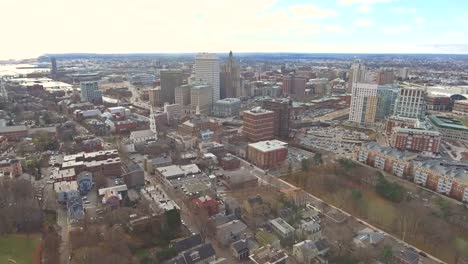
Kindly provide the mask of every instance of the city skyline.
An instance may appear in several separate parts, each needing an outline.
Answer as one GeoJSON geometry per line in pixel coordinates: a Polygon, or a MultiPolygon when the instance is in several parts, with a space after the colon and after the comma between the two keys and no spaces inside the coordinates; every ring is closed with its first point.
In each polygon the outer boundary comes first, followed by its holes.
{"type": "Polygon", "coordinates": [[[46,53],[157,53],[224,52],[231,50],[238,52],[293,52],[316,53],[435,53],[468,54],[468,36],[462,29],[468,27],[463,0],[440,1],[370,0],[298,1],[259,0],[255,1],[239,0],[216,1],[212,0],[192,1],[140,1],[137,5],[122,1],[93,1],[67,2],[53,0],[39,1],[21,0],[0,3],[0,8],[7,11],[0,18],[3,29],[3,35],[9,37],[2,44],[0,59],[16,59],[36,57],[46,53]]]}

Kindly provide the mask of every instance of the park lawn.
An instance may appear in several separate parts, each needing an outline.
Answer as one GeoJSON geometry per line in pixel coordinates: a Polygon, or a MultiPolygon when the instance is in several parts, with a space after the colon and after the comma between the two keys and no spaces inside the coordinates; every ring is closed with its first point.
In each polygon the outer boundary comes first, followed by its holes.
{"type": "Polygon", "coordinates": [[[16,235],[10,235],[0,236],[0,263],[4,263],[6,264],[10,263],[25,264],[34,264],[35,260],[34,256],[36,248],[40,243],[40,234],[30,234],[29,238],[25,235],[16,235]]]}

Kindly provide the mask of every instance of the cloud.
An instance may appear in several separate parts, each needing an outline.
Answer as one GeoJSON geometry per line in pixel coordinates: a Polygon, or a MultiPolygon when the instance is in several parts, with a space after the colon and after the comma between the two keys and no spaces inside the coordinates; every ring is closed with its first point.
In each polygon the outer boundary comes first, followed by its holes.
{"type": "Polygon", "coordinates": [[[363,5],[359,6],[356,10],[361,13],[369,13],[372,9],[373,8],[369,5],[363,5]]]}
{"type": "Polygon", "coordinates": [[[373,24],[373,21],[369,19],[359,19],[354,22],[354,26],[355,25],[359,27],[362,27],[369,26],[373,24]]]}
{"type": "Polygon", "coordinates": [[[385,3],[389,3],[395,1],[393,0],[339,0],[339,3],[344,4],[367,4],[371,5],[372,4],[385,3]]]}
{"type": "Polygon", "coordinates": [[[415,13],[417,12],[416,8],[408,7],[397,6],[393,7],[389,7],[391,8],[389,10],[394,13],[402,14],[415,13]]]}
{"type": "Polygon", "coordinates": [[[302,5],[298,5],[290,6],[288,9],[289,13],[294,16],[294,17],[299,19],[314,18],[323,18],[335,16],[338,16],[338,14],[335,10],[331,9],[321,9],[314,5],[310,4],[306,4],[302,5]]]}
{"type": "Polygon", "coordinates": [[[421,24],[425,23],[425,19],[420,17],[414,19],[415,23],[420,24],[421,24]]]}
{"type": "Polygon", "coordinates": [[[400,34],[407,33],[411,31],[411,28],[406,25],[396,25],[398,26],[385,27],[383,28],[383,32],[387,34],[396,34],[394,35],[400,34]]]}
{"type": "Polygon", "coordinates": [[[341,33],[345,32],[343,28],[341,26],[337,25],[330,25],[325,27],[325,32],[332,33],[341,33]]]}

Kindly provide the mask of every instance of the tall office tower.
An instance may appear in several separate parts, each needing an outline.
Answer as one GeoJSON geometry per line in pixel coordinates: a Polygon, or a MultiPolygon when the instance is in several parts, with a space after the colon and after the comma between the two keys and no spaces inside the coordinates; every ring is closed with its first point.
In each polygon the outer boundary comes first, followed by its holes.
{"type": "Polygon", "coordinates": [[[58,72],[57,67],[57,62],[55,57],[51,57],[50,62],[51,60],[51,74],[52,76],[56,76],[57,72],[58,72]]]}
{"type": "Polygon", "coordinates": [[[263,101],[263,108],[274,112],[274,135],[281,138],[288,138],[289,134],[289,126],[290,112],[292,101],[288,99],[270,99],[263,101]]]}
{"type": "Polygon", "coordinates": [[[175,103],[180,105],[183,107],[191,104],[191,85],[185,84],[186,85],[182,85],[175,88],[175,103]]]}
{"type": "Polygon", "coordinates": [[[426,103],[425,99],[427,94],[425,88],[411,87],[403,87],[400,91],[395,103],[394,115],[398,116],[421,119],[425,115],[426,111],[426,103]]]}
{"type": "Polygon", "coordinates": [[[243,134],[247,137],[249,141],[257,142],[258,141],[269,140],[273,138],[274,134],[274,112],[257,107],[251,110],[245,111],[243,113],[243,134]]]}
{"type": "Polygon", "coordinates": [[[80,83],[81,97],[81,101],[84,102],[88,102],[96,104],[98,104],[102,103],[102,93],[103,92],[98,89],[98,83],[96,82],[82,82],[80,83]]]}
{"type": "Polygon", "coordinates": [[[393,83],[395,78],[393,69],[387,68],[382,68],[384,69],[380,69],[377,73],[376,80],[377,84],[382,85],[388,84],[392,84],[393,83]]]}
{"type": "Polygon", "coordinates": [[[285,95],[289,95],[304,96],[305,94],[305,90],[307,81],[306,77],[292,75],[288,75],[283,77],[283,94],[285,95]]]}
{"type": "Polygon", "coordinates": [[[351,67],[350,74],[348,82],[348,92],[352,92],[353,83],[362,83],[366,82],[366,78],[367,70],[366,66],[359,60],[355,60],[351,67]]]}
{"type": "Polygon", "coordinates": [[[191,88],[190,91],[191,99],[190,97],[191,103],[191,109],[192,113],[197,114],[205,114],[205,115],[210,113],[212,105],[211,96],[212,89],[210,85],[203,83],[194,83],[191,88]]]}
{"type": "Polygon", "coordinates": [[[211,95],[211,105],[213,105],[216,101],[220,99],[220,70],[219,59],[216,54],[202,53],[196,55],[194,69],[196,80],[207,84],[212,88],[211,95]]]}
{"type": "Polygon", "coordinates": [[[375,119],[376,112],[377,106],[377,96],[378,84],[358,83],[353,83],[350,107],[349,120],[350,121],[363,124],[367,124],[374,123],[375,119]]]}
{"type": "Polygon", "coordinates": [[[160,96],[161,96],[161,89],[160,87],[156,87],[156,88],[151,89],[148,91],[149,101],[151,106],[156,107],[161,106],[162,104],[160,96]]]}
{"type": "Polygon", "coordinates": [[[160,72],[161,102],[164,103],[168,103],[173,104],[175,101],[175,88],[183,84],[184,80],[184,75],[182,70],[176,69],[172,69],[168,70],[161,70],[160,72]]]}
{"type": "Polygon", "coordinates": [[[236,98],[241,96],[242,90],[241,92],[240,68],[238,64],[234,60],[232,51],[230,51],[228,60],[222,67],[220,74],[220,99],[229,98],[236,98]]]}
{"type": "Polygon", "coordinates": [[[399,85],[386,84],[388,85],[379,85],[377,89],[377,107],[376,112],[375,119],[381,121],[392,115],[394,108],[395,102],[398,96],[400,89],[399,85]]]}

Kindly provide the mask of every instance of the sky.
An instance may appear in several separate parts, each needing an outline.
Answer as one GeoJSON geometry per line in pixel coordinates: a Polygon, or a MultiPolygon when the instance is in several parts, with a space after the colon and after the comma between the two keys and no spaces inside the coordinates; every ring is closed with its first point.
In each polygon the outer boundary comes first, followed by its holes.
{"type": "Polygon", "coordinates": [[[71,53],[76,52],[99,53],[133,53],[212,52],[285,52],[338,53],[445,53],[468,54],[468,0],[184,0],[0,0],[0,59],[15,59],[36,57],[46,53],[71,53]]]}

